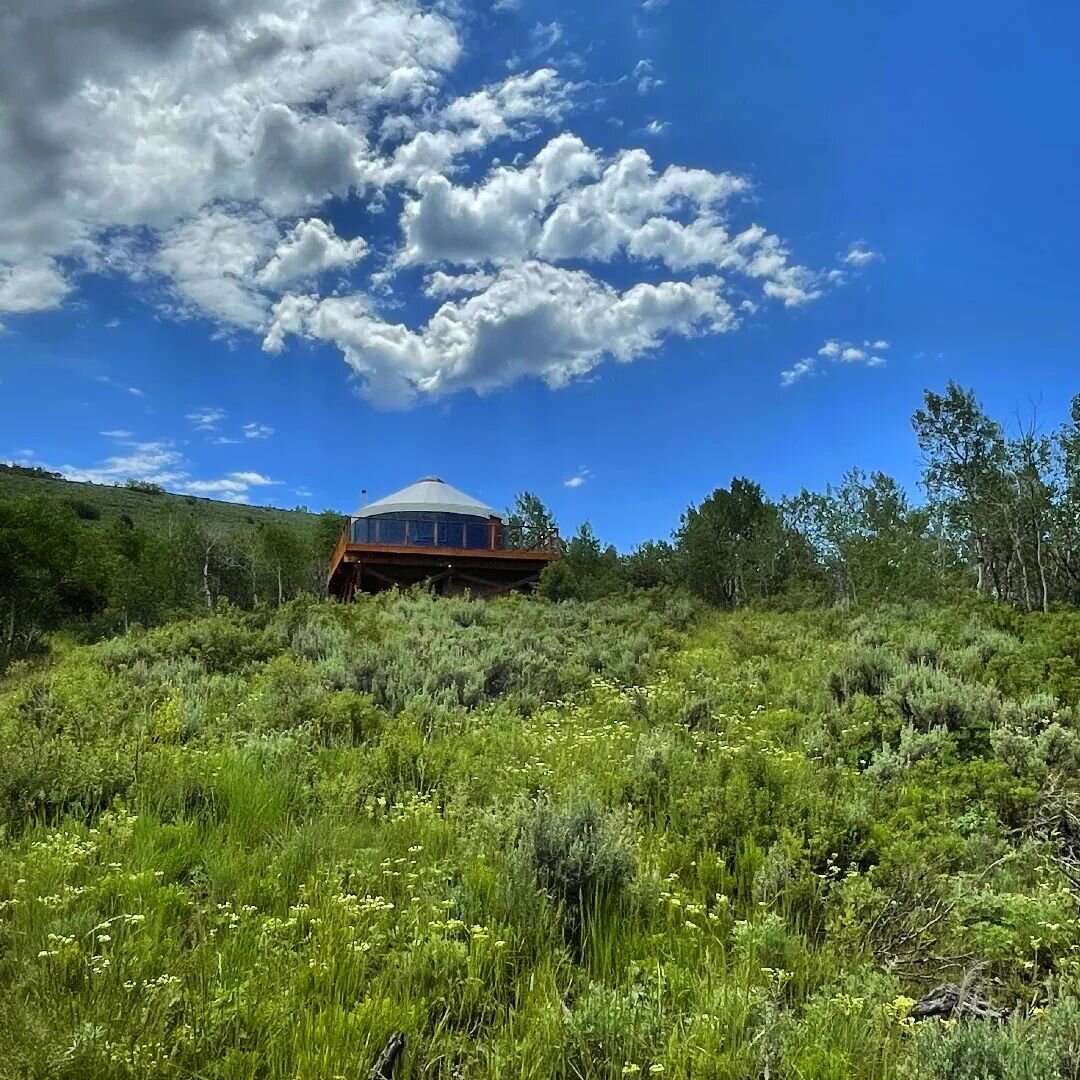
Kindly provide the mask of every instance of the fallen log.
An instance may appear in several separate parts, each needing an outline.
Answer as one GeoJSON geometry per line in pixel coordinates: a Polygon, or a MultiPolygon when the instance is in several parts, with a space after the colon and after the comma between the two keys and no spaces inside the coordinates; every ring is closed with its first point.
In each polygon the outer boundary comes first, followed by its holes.
{"type": "Polygon", "coordinates": [[[974,990],[948,983],[935,988],[925,995],[911,1010],[911,1017],[917,1021],[931,1018],[982,1019],[1003,1021],[1008,1018],[1007,1010],[998,1009],[974,990]]]}
{"type": "Polygon", "coordinates": [[[393,1080],[393,1074],[405,1051],[406,1039],[404,1033],[398,1031],[392,1035],[367,1076],[367,1080],[393,1080]]]}

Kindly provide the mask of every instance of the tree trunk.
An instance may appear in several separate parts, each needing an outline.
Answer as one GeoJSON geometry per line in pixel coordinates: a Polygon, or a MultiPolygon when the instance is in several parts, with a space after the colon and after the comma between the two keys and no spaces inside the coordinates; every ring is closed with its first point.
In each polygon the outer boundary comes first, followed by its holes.
{"type": "Polygon", "coordinates": [[[1035,534],[1036,542],[1035,546],[1036,560],[1040,579],[1041,597],[1041,608],[1044,614],[1049,612],[1049,602],[1048,583],[1043,550],[1043,544],[1041,523],[1036,522],[1035,534]]]}
{"type": "Polygon", "coordinates": [[[1023,555],[1021,538],[1017,529],[1009,522],[1008,526],[1016,560],[1020,566],[1024,608],[1028,612],[1032,611],[1034,606],[1032,598],[1030,583],[1026,560],[1023,555]]]}
{"type": "Polygon", "coordinates": [[[202,570],[204,592],[207,608],[211,609],[213,605],[212,597],[209,580],[209,576],[210,560],[212,549],[211,547],[207,547],[204,552],[203,571],[202,570]]]}

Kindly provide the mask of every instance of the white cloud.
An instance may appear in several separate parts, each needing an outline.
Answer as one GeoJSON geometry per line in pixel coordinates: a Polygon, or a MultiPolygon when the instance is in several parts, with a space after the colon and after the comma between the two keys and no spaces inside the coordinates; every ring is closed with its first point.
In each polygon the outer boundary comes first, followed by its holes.
{"type": "Polygon", "coordinates": [[[256,286],[256,270],[277,244],[277,230],[271,218],[256,212],[235,213],[214,209],[185,221],[165,232],[154,266],[170,280],[183,314],[203,314],[225,324],[257,330],[263,325],[269,303],[256,286]]]}
{"type": "Polygon", "coordinates": [[[581,467],[575,474],[568,478],[563,482],[563,486],[571,489],[575,489],[583,485],[591,477],[591,470],[585,467],[581,467]]]}
{"type": "Polygon", "coordinates": [[[139,441],[118,440],[125,446],[124,451],[107,457],[97,464],[89,467],[80,467],[68,464],[59,466],[42,466],[52,471],[58,471],[71,480],[108,485],[122,483],[129,479],[158,484],[164,487],[172,487],[180,484],[187,476],[185,459],[171,443],[163,441],[139,441]]]}
{"type": "MultiPolygon", "coordinates": [[[[600,153],[565,127],[585,92],[551,67],[525,71],[452,97],[447,80],[461,56],[462,5],[402,0],[96,0],[77,17],[59,18],[43,0],[8,0],[0,48],[0,317],[55,308],[86,274],[124,276],[172,318],[207,318],[218,333],[255,333],[274,351],[292,334],[335,343],[375,398],[402,401],[469,388],[483,392],[531,375],[557,386],[592,370],[605,356],[627,361],[651,350],[669,334],[724,333],[771,299],[792,307],[814,300],[846,271],[814,271],[798,263],[782,239],[754,220],[735,221],[751,185],[743,176],[658,162],[639,147],[600,153]],[[417,277],[439,310],[397,326],[385,314],[417,277]],[[400,241],[372,243],[342,226],[399,206],[400,241]],[[544,134],[548,142],[529,160],[516,151],[544,134]]],[[[642,58],[625,81],[645,95],[661,84],[651,60],[642,58]]],[[[549,51],[565,37],[561,22],[534,25],[533,49],[549,51]]],[[[843,259],[854,267],[877,256],[859,242],[843,259]]],[[[667,125],[653,119],[643,134],[659,136],[667,125]]],[[[496,0],[491,10],[511,10],[517,0],[496,0]]]]}
{"type": "Polygon", "coordinates": [[[0,257],[0,316],[7,314],[18,315],[49,310],[58,307],[71,289],[52,260],[45,258],[32,259],[20,265],[5,265],[0,257]]]}
{"type": "Polygon", "coordinates": [[[786,387],[792,385],[797,381],[806,376],[814,373],[816,366],[816,359],[812,357],[799,360],[790,368],[781,372],[781,385],[786,387]]]}
{"type": "Polygon", "coordinates": [[[67,464],[58,466],[48,465],[36,460],[32,451],[26,451],[27,463],[58,472],[71,480],[106,485],[122,484],[129,480],[157,484],[173,492],[222,498],[228,501],[248,502],[252,489],[278,486],[282,483],[256,471],[233,471],[220,478],[208,479],[192,478],[191,465],[173,443],[166,441],[133,441],[122,438],[127,432],[102,433],[116,439],[124,448],[123,452],[111,455],[94,465],[83,467],[67,464]]]}
{"type": "Polygon", "coordinates": [[[637,93],[645,95],[664,84],[664,80],[655,76],[653,62],[647,58],[638,61],[633,70],[633,78],[636,83],[637,93]]]}
{"type": "Polygon", "coordinates": [[[275,485],[281,483],[254,471],[231,472],[230,477],[238,481],[246,483],[251,486],[260,486],[275,485]]]}
{"type": "Polygon", "coordinates": [[[624,151],[606,164],[576,136],[565,134],[552,139],[531,162],[519,167],[500,166],[476,187],[460,187],[441,175],[420,181],[417,198],[407,200],[401,216],[404,245],[399,257],[400,265],[446,261],[463,264],[505,263],[536,256],[552,262],[575,259],[609,261],[620,255],[660,263],[677,272],[706,266],[760,280],[763,293],[793,307],[821,296],[820,276],[793,263],[783,242],[757,224],[731,233],[722,215],[729,200],[750,190],[746,179],[734,175],[672,166],[658,174],[645,150],[624,151]]]}
{"type": "Polygon", "coordinates": [[[789,386],[801,379],[818,371],[818,357],[833,363],[864,364],[869,367],[877,367],[886,364],[886,359],[879,354],[889,348],[889,343],[882,339],[864,341],[862,345],[833,338],[826,341],[817,351],[817,357],[805,358],[798,361],[790,368],[781,372],[781,386],[789,386]]]}
{"type": "Polygon", "coordinates": [[[117,318],[112,318],[105,323],[105,327],[109,329],[115,329],[121,325],[121,320],[117,318]]]}
{"type": "Polygon", "coordinates": [[[494,282],[496,275],[482,271],[477,271],[458,274],[448,274],[442,271],[435,271],[425,280],[424,291],[425,295],[434,298],[464,293],[481,292],[494,282]]]}
{"type": "Polygon", "coordinates": [[[145,225],[156,229],[218,200],[259,200],[283,213],[317,203],[329,193],[344,194],[368,152],[367,120],[374,107],[418,102],[435,88],[461,52],[457,32],[450,20],[405,0],[366,0],[347,4],[332,0],[162,0],[144,5],[125,0],[101,0],[79,17],[60,17],[34,0],[9,0],[0,56],[0,97],[6,104],[0,123],[0,200],[9,211],[0,222],[0,261],[21,262],[30,252],[69,250],[93,240],[102,227],[145,225]]]}
{"type": "Polygon", "coordinates": [[[185,419],[192,423],[197,430],[214,430],[217,426],[227,415],[225,410],[218,408],[201,408],[185,415],[185,419]]]}
{"type": "Polygon", "coordinates": [[[129,394],[140,398],[145,396],[145,391],[136,387],[132,386],[127,388],[128,395],[129,394]]]}
{"type": "Polygon", "coordinates": [[[281,483],[256,472],[237,471],[228,474],[224,477],[212,480],[186,480],[180,485],[183,491],[190,494],[205,496],[219,496],[229,501],[249,501],[251,487],[277,486],[281,483]]]}
{"type": "Polygon", "coordinates": [[[492,5],[492,11],[505,12],[516,11],[521,7],[521,0],[496,0],[492,5]]]}
{"type": "Polygon", "coordinates": [[[668,122],[654,119],[647,124],[645,130],[647,134],[655,136],[663,134],[670,126],[668,122]]]}
{"type": "Polygon", "coordinates": [[[657,10],[665,6],[670,0],[641,0],[641,6],[644,10],[649,11],[657,10]]]}
{"type": "Polygon", "coordinates": [[[259,283],[275,290],[298,280],[309,280],[330,269],[343,269],[364,258],[368,251],[368,244],[361,236],[348,241],[338,237],[332,225],[318,219],[308,219],[297,223],[291,232],[278,246],[273,256],[257,275],[259,283]]]}
{"type": "Polygon", "coordinates": [[[116,440],[126,440],[131,438],[133,433],[129,431],[117,429],[113,430],[101,431],[100,434],[105,437],[116,440]]]}
{"type": "Polygon", "coordinates": [[[259,423],[248,423],[243,425],[243,432],[246,439],[264,439],[269,437],[274,434],[275,429],[267,425],[259,423]]]}
{"type": "Polygon", "coordinates": [[[563,38],[564,29],[560,22],[554,21],[547,24],[537,23],[529,33],[537,52],[543,52],[551,48],[563,38]]]}
{"type": "Polygon", "coordinates": [[[848,251],[843,257],[843,262],[856,267],[861,267],[882,258],[881,254],[870,250],[863,240],[852,242],[848,251]]]}
{"type": "Polygon", "coordinates": [[[552,387],[561,387],[593,370],[605,357],[627,362],[655,348],[666,336],[724,332],[735,325],[735,316],[722,294],[723,283],[716,277],[700,277],[688,282],[638,283],[622,293],[580,270],[567,270],[532,261],[504,268],[490,287],[478,295],[445,303],[419,332],[381,319],[362,295],[318,299],[288,295],[275,306],[275,319],[264,345],[270,351],[278,350],[289,333],[337,344],[373,399],[387,405],[405,406],[420,396],[440,396],[464,389],[486,393],[525,377],[539,377],[552,387]]]}
{"type": "Polygon", "coordinates": [[[452,101],[437,113],[421,118],[425,126],[408,141],[398,146],[390,156],[365,163],[361,170],[362,180],[378,187],[399,184],[414,187],[424,178],[450,171],[459,157],[482,150],[496,139],[523,137],[534,131],[532,124],[539,121],[558,122],[569,107],[575,86],[564,82],[553,68],[542,68],[527,74],[513,75],[503,81],[452,101]]]}
{"type": "Polygon", "coordinates": [[[242,440],[225,436],[217,435],[206,438],[206,442],[212,445],[235,445],[240,444],[242,440]]]}

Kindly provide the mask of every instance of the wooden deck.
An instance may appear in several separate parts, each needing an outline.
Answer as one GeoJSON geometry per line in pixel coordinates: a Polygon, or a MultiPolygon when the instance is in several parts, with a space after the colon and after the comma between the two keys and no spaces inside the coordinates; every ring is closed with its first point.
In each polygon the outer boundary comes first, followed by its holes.
{"type": "Polygon", "coordinates": [[[403,588],[422,583],[430,584],[442,593],[471,592],[482,595],[495,595],[535,587],[543,568],[562,554],[557,536],[545,538],[542,547],[521,548],[517,547],[464,548],[416,543],[404,544],[353,542],[350,522],[346,526],[330,560],[328,586],[331,595],[343,601],[351,600],[359,592],[376,592],[395,587],[403,588]]]}

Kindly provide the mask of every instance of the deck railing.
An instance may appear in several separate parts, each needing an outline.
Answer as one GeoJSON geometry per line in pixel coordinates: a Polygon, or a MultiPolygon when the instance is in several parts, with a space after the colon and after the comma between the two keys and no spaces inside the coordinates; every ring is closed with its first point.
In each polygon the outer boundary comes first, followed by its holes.
{"type": "Polygon", "coordinates": [[[497,521],[448,521],[414,518],[352,518],[345,519],[342,535],[332,558],[331,567],[338,564],[348,545],[390,547],[451,548],[478,551],[518,551],[561,552],[562,546],[557,529],[541,530],[518,526],[509,526],[497,521]]]}

